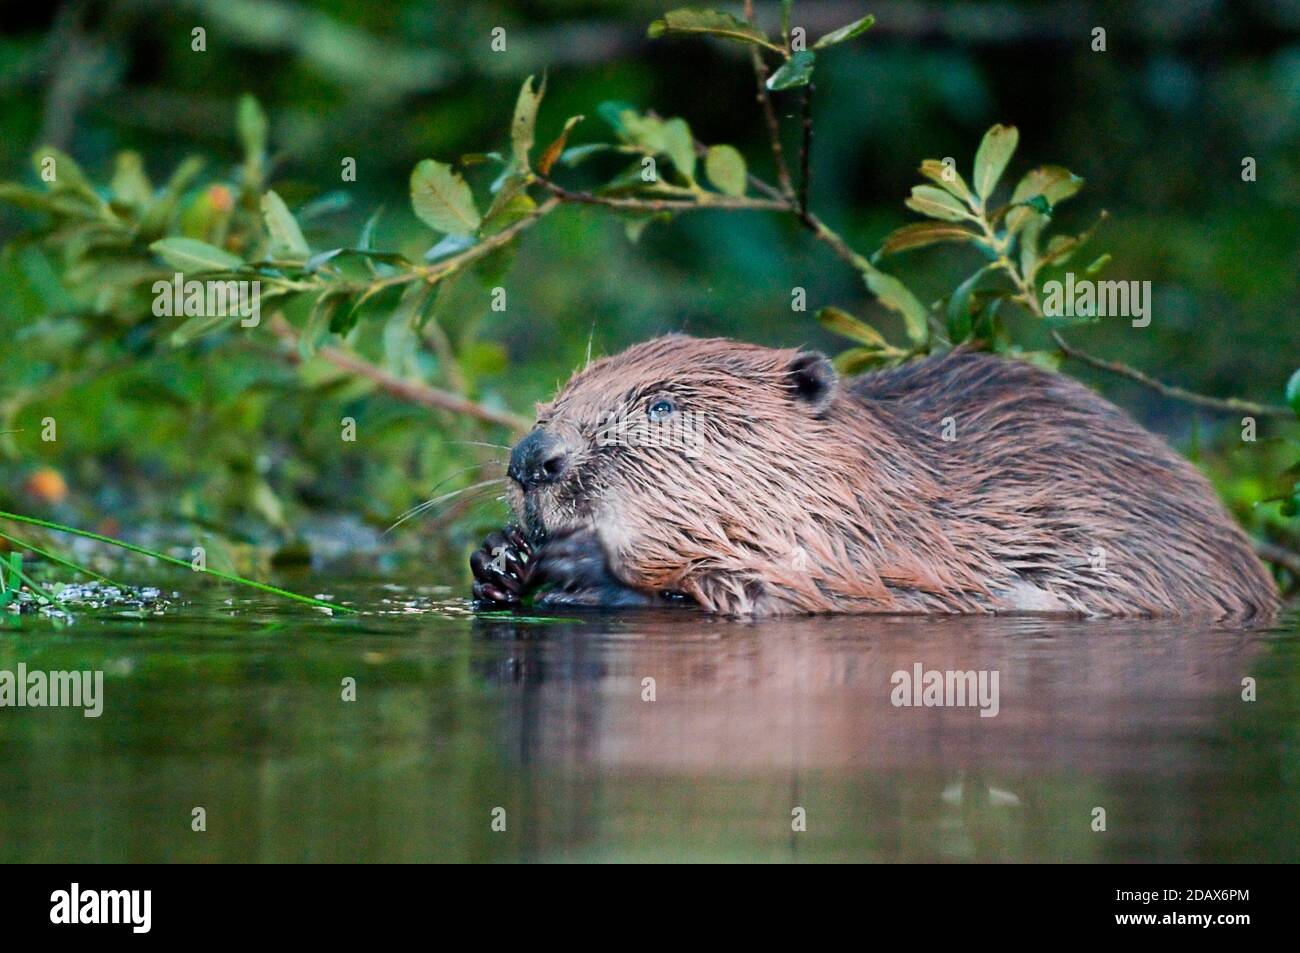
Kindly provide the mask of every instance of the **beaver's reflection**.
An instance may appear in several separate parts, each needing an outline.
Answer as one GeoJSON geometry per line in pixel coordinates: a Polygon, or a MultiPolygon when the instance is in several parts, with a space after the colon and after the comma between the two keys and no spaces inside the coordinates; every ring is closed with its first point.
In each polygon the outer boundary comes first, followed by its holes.
{"type": "Polygon", "coordinates": [[[559,762],[591,758],[608,765],[739,772],[779,766],[976,770],[1082,764],[1095,769],[1163,755],[1171,740],[1191,724],[1214,718],[1239,695],[1241,678],[1249,674],[1246,633],[1191,627],[1187,622],[875,617],[775,620],[749,625],[673,613],[662,616],[595,616],[547,625],[496,619],[477,623],[483,651],[476,670],[491,682],[518,687],[510,703],[520,706],[503,725],[529,742],[515,749],[527,761],[559,762]],[[983,718],[974,691],[963,706],[951,690],[956,673],[996,673],[997,715],[983,718]],[[924,698],[910,686],[917,668],[949,680],[924,698]],[[899,707],[900,695],[919,706],[899,707]]]}
{"type": "Polygon", "coordinates": [[[570,624],[482,621],[476,651],[479,675],[495,686],[503,753],[527,766],[539,829],[563,828],[580,843],[594,836],[602,815],[614,813],[647,841],[725,849],[751,837],[773,856],[898,859],[1184,859],[1218,855],[1204,845],[1204,817],[1220,818],[1225,829],[1251,820],[1230,779],[1241,766],[1206,757],[1207,743],[1249,715],[1239,693],[1255,654],[1253,634],[1153,621],[1091,622],[1038,618],[820,618],[741,624],[702,615],[587,616],[570,624]],[[998,672],[997,715],[981,718],[977,697],[964,707],[896,707],[897,672],[910,674],[998,672]],[[1117,836],[1101,838],[1091,829],[1095,807],[1106,808],[1117,836]],[[790,834],[796,808],[806,808],[811,840],[790,834]]]}

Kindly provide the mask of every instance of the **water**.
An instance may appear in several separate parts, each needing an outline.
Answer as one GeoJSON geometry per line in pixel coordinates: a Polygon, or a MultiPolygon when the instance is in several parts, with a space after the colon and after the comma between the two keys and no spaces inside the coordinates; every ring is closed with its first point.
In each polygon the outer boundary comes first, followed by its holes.
{"type": "Polygon", "coordinates": [[[277,581],[366,607],[360,616],[333,619],[296,605],[195,582],[162,614],[83,611],[69,627],[27,616],[0,626],[0,670],[104,670],[104,712],[95,720],[76,709],[0,709],[0,861],[433,861],[601,860],[886,861],[1295,861],[1300,858],[1300,647],[1295,618],[1254,632],[1181,622],[1082,622],[1036,619],[826,618],[737,623],[686,611],[584,616],[549,622],[474,617],[450,595],[370,581],[288,578],[277,581]],[[924,669],[998,672],[997,717],[980,717],[978,708],[894,707],[891,676],[920,662],[924,669]],[[206,811],[206,832],[190,830],[195,807],[206,811]],[[356,678],[356,701],[342,700],[344,678],[356,678]],[[1241,699],[1246,677],[1255,679],[1257,701],[1241,699]],[[491,830],[495,808],[504,808],[505,831],[491,830]],[[1105,831],[1093,831],[1095,808],[1105,809],[1105,831]],[[800,807],[807,830],[791,830],[800,807]],[[642,700],[651,677],[656,700],[642,700]]]}

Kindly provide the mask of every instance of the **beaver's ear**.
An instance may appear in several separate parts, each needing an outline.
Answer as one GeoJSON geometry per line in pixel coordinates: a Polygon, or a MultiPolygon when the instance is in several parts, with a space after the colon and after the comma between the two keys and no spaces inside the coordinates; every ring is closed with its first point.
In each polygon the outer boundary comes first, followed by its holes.
{"type": "Polygon", "coordinates": [[[796,399],[808,404],[815,414],[820,414],[827,408],[833,399],[837,378],[835,371],[829,359],[823,353],[812,351],[799,351],[789,363],[788,371],[791,389],[796,399]]]}

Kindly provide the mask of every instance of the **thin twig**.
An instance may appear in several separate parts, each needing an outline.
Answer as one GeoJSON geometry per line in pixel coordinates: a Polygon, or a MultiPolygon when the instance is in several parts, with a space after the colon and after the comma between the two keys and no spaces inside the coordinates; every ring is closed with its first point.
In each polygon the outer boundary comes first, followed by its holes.
{"type": "MultiPolygon", "coordinates": [[[[1097,369],[1135,381],[1170,398],[1194,405],[1226,412],[1237,412],[1265,417],[1295,417],[1294,411],[1286,407],[1264,404],[1233,398],[1217,398],[1196,393],[1177,386],[1168,385],[1128,365],[1096,357],[1069,344],[1058,331],[1052,331],[1054,340],[1066,356],[1097,369]]],[[[857,252],[837,233],[805,207],[786,206],[801,224],[852,268],[865,275],[876,268],[866,257],[857,252]]],[[[1030,311],[1041,317],[1042,313],[1032,289],[1010,261],[999,262],[1021,292],[1020,297],[1030,311]]],[[[751,175],[751,184],[756,190],[771,193],[775,191],[771,185],[751,175]]]]}
{"type": "Polygon", "coordinates": [[[804,88],[802,99],[802,134],[800,154],[800,186],[798,206],[801,217],[808,215],[808,201],[810,181],[810,159],[813,133],[812,110],[811,106],[814,89],[814,84],[810,82],[804,88]]]}
{"type": "MultiPolygon", "coordinates": [[[[1166,384],[1126,364],[1097,357],[1071,345],[1059,331],[1053,330],[1051,336],[1065,356],[1097,369],[1129,379],[1172,399],[1218,411],[1268,417],[1291,417],[1294,413],[1288,408],[1275,405],[1266,405],[1234,398],[1218,398],[1200,394],[1172,385],[1166,384]]],[[[1003,251],[994,265],[1006,273],[1018,291],[1016,298],[1036,317],[1043,318],[1044,314],[1034,283],[1003,251]]],[[[986,215],[980,214],[979,224],[983,228],[986,241],[997,248],[999,242],[986,215]]]]}
{"type": "Polygon", "coordinates": [[[495,234],[483,239],[457,255],[427,266],[418,266],[404,272],[364,284],[367,295],[372,295],[385,288],[408,283],[417,280],[424,280],[431,284],[506,245],[522,232],[530,228],[552,211],[559,207],[561,200],[557,195],[541,203],[517,221],[495,234]]]}
{"type": "Polygon", "coordinates": [[[1300,581],[1300,553],[1293,552],[1282,547],[1265,541],[1259,541],[1255,543],[1255,552],[1262,560],[1276,564],[1288,570],[1296,579],[1300,581]]]}
{"type": "Polygon", "coordinates": [[[1122,363],[1103,359],[1079,350],[1068,343],[1058,331],[1052,331],[1052,337],[1066,356],[1096,369],[1108,372],[1134,381],[1165,396],[1187,403],[1220,411],[1267,417],[1295,417],[1294,411],[1286,407],[1262,404],[1234,398],[1217,398],[1192,392],[1180,387],[1166,384],[1136,369],[1122,363]]]}
{"type": "Polygon", "coordinates": [[[782,199],[755,199],[742,196],[735,197],[706,192],[699,193],[698,198],[684,199],[655,199],[623,198],[569,190],[549,180],[538,177],[538,181],[548,189],[560,202],[597,205],[628,211],[658,212],[665,211],[674,212],[700,209],[729,210],[790,211],[790,204],[782,199]]]}
{"type": "MultiPolygon", "coordinates": [[[[760,105],[764,116],[781,194],[789,200],[794,201],[794,192],[791,176],[784,155],[781,139],[780,124],[766,86],[769,75],[766,65],[757,46],[750,46],[751,62],[757,85],[756,99],[760,105]]],[[[744,13],[746,20],[753,25],[754,19],[753,0],[745,0],[744,13]]]]}
{"type": "Polygon", "coordinates": [[[840,258],[856,270],[865,274],[877,270],[866,257],[857,252],[837,233],[826,225],[820,218],[810,211],[799,212],[796,208],[795,213],[798,220],[819,240],[828,246],[840,258]]]}
{"type": "MultiPolygon", "coordinates": [[[[397,377],[348,350],[328,346],[317,349],[317,355],[345,371],[369,379],[390,395],[414,404],[473,418],[488,423],[504,426],[516,432],[524,432],[531,428],[533,422],[522,416],[484,406],[460,395],[397,377]]],[[[293,347],[282,353],[286,359],[296,363],[300,358],[297,348],[298,332],[278,313],[271,318],[270,328],[275,335],[293,347]]]]}

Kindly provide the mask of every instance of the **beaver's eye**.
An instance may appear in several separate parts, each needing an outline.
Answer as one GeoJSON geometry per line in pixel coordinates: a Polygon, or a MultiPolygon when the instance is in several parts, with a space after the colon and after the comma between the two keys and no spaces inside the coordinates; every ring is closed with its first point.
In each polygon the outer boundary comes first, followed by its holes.
{"type": "Polygon", "coordinates": [[[661,398],[652,402],[647,411],[649,419],[653,422],[657,422],[665,418],[674,412],[675,407],[671,400],[661,398]]]}

